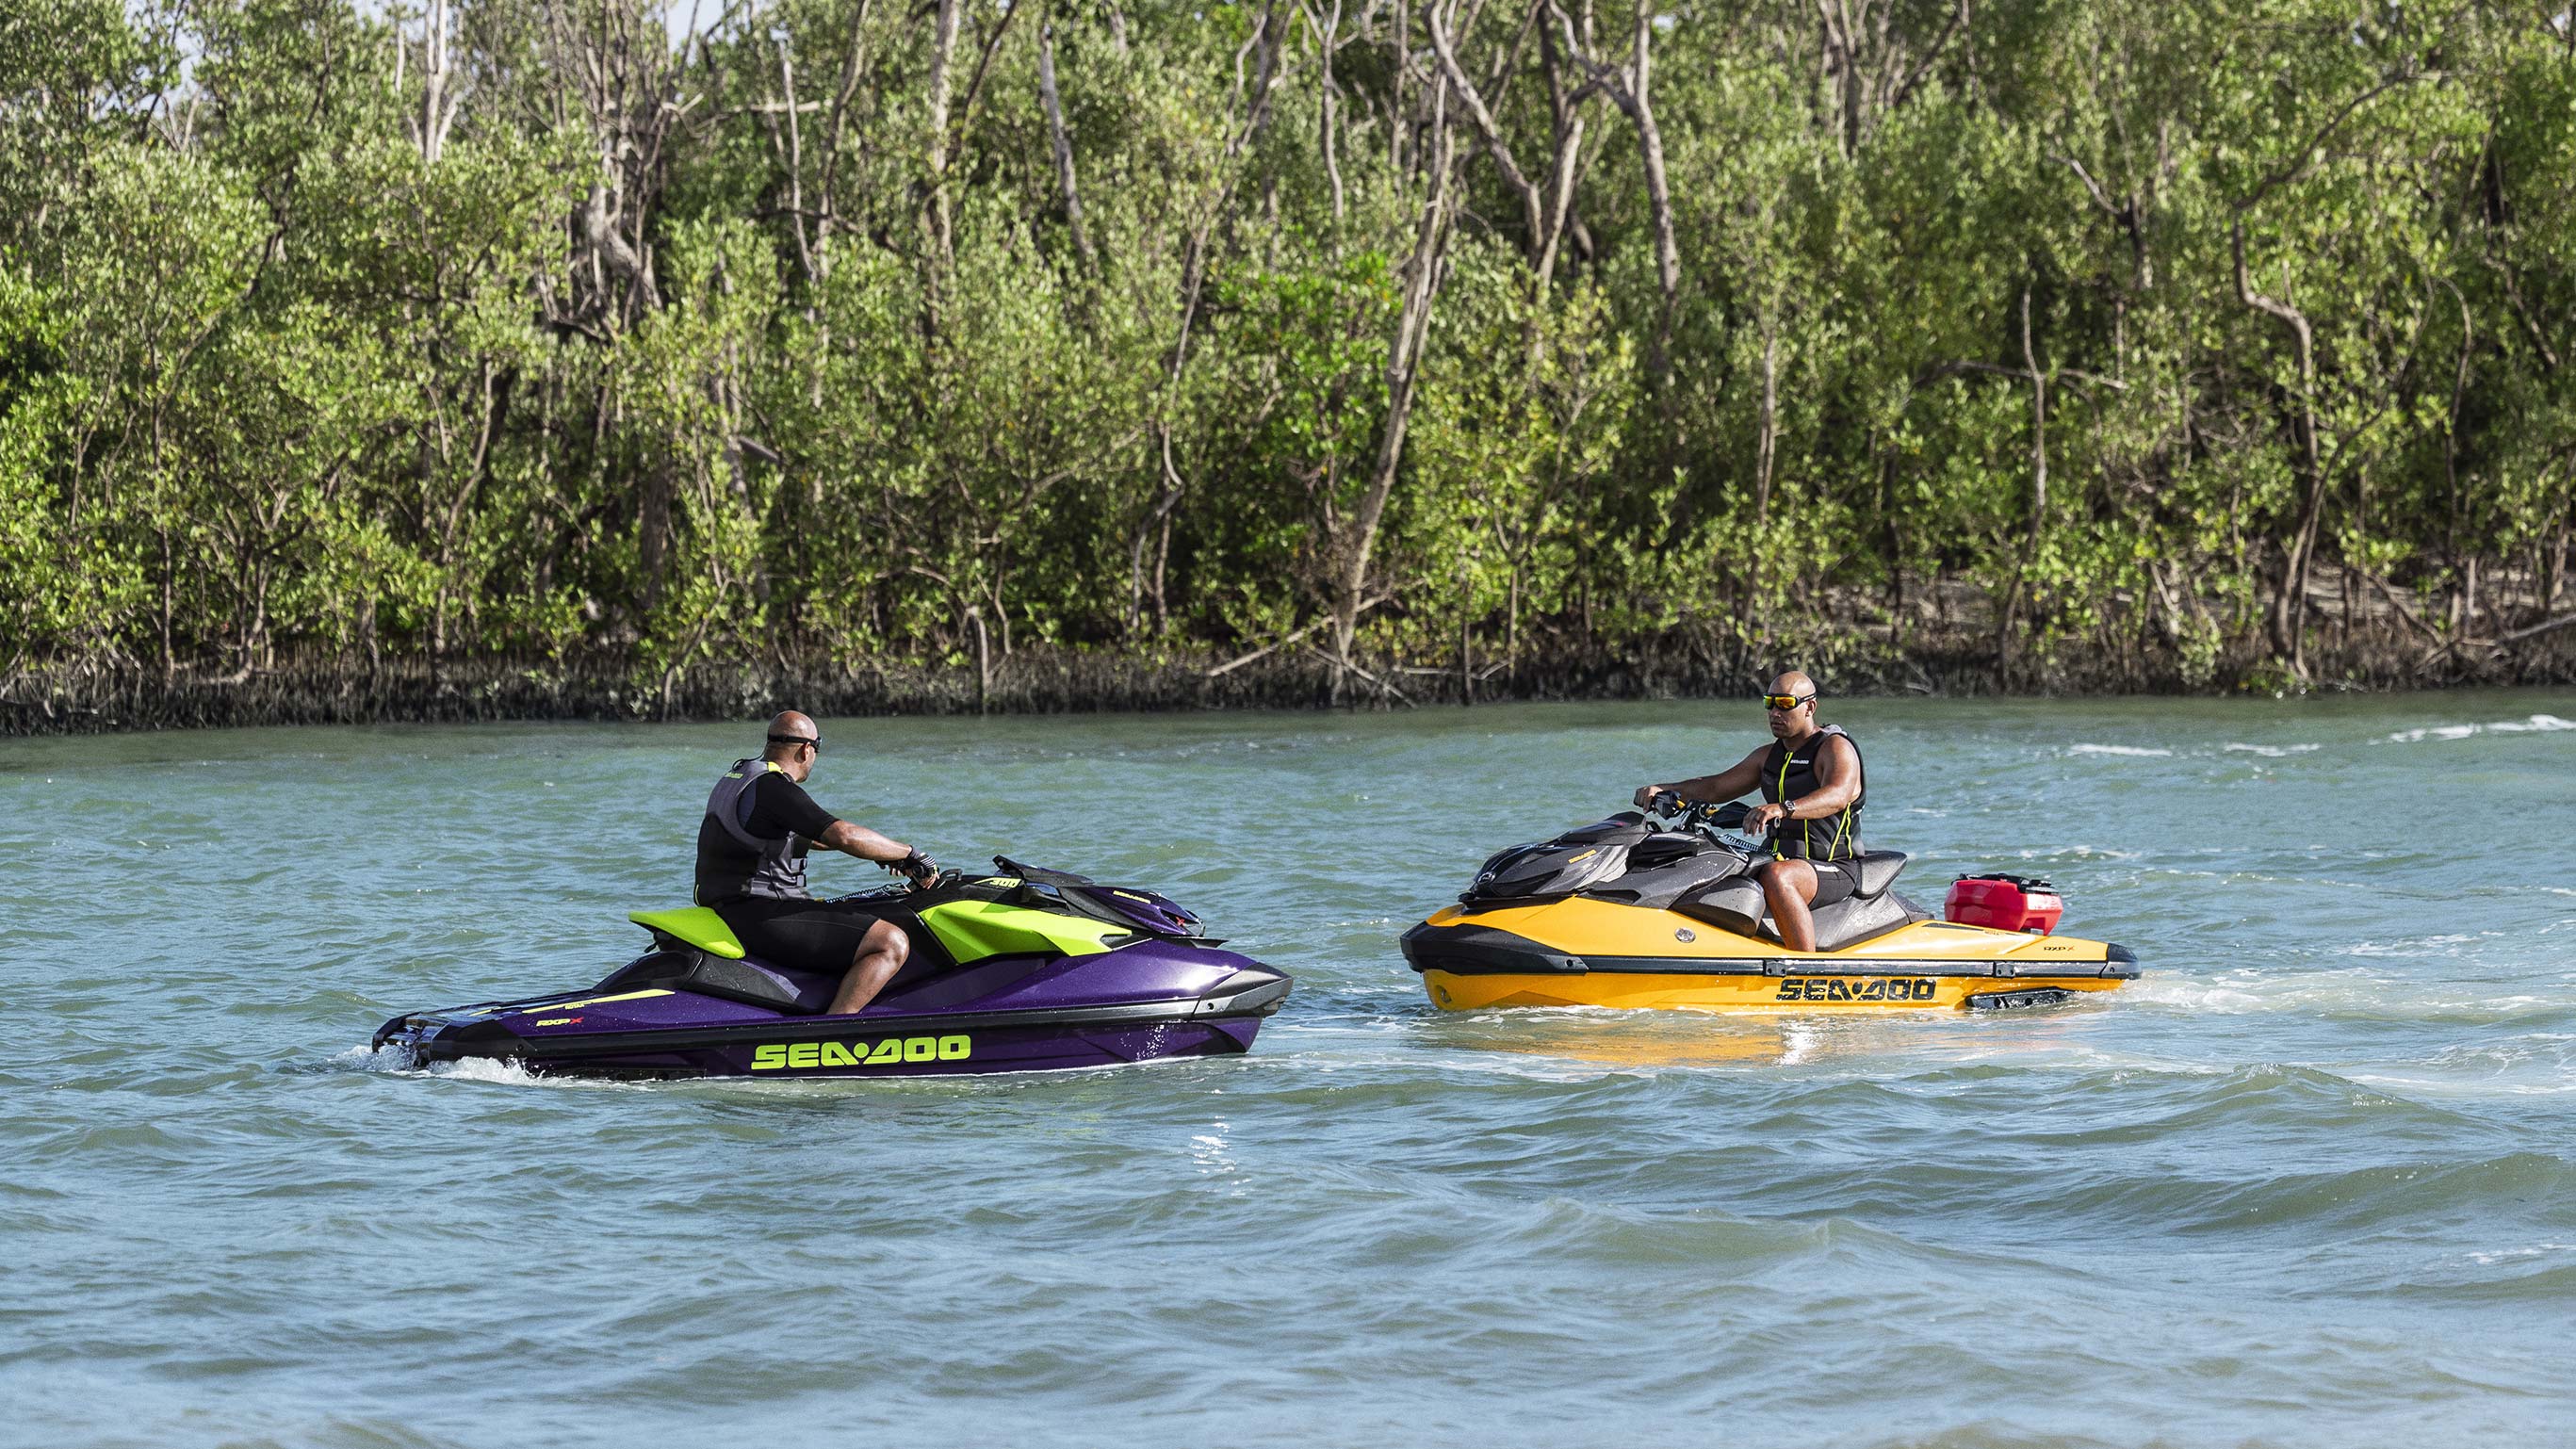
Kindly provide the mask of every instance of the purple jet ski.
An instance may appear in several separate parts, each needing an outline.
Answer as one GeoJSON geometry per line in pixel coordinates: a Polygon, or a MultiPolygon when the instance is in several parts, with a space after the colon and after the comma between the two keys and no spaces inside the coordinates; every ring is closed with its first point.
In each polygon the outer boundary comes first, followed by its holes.
{"type": "Polygon", "coordinates": [[[875,1000],[855,1015],[824,1016],[842,972],[790,969],[749,956],[713,910],[692,908],[632,914],[652,934],[655,948],[587,989],[399,1015],[377,1030],[374,1045],[403,1048],[417,1065],[477,1058],[512,1062],[536,1073],[620,1078],[725,1077],[788,1078],[948,1075],[1115,1065],[1165,1058],[1238,1054],[1249,1049],[1261,1020],[1279,1009],[1292,987],[1287,975],[1217,946],[1197,916],[1164,897],[995,857],[998,874],[974,878],[950,871],[920,889],[892,886],[848,898],[908,933],[910,958],[875,1000]]]}

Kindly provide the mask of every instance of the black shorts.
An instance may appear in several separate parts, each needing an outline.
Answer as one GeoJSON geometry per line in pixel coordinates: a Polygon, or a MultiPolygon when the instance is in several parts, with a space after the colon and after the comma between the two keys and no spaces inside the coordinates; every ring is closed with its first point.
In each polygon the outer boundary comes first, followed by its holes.
{"type": "Polygon", "coordinates": [[[777,900],[756,898],[719,904],[712,908],[741,941],[747,954],[784,967],[825,971],[844,971],[852,965],[865,935],[880,917],[852,906],[811,900],[777,900]]]}
{"type": "Polygon", "coordinates": [[[1826,907],[1850,898],[1857,890],[1856,862],[1848,861],[1832,862],[1806,861],[1814,871],[1817,883],[1815,894],[1808,903],[1811,909],[1826,907]]]}

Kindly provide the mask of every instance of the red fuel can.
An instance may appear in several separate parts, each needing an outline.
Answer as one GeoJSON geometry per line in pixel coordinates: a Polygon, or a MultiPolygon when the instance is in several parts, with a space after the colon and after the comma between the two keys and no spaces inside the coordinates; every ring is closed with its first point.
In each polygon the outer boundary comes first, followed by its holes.
{"type": "Polygon", "coordinates": [[[2044,935],[2051,933],[2063,914],[2063,903],[2050,882],[2041,879],[1994,875],[1965,877],[1951,884],[1945,902],[1945,919],[1952,922],[2044,935]]]}

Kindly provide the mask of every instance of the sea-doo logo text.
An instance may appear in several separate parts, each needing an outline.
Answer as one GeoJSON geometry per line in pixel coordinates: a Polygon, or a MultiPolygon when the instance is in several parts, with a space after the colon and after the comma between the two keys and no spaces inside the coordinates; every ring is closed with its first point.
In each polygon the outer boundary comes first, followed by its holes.
{"type": "Polygon", "coordinates": [[[756,1048],[750,1068],[755,1071],[786,1069],[797,1070],[830,1067],[883,1066],[892,1064],[963,1060],[971,1056],[971,1036],[953,1035],[941,1037],[886,1038],[875,1041],[828,1041],[761,1045],[756,1048]]]}
{"type": "Polygon", "coordinates": [[[1906,979],[1877,978],[1866,981],[1821,977],[1786,977],[1781,984],[1775,1001],[1827,1002],[1932,1000],[1937,990],[1934,980],[1920,978],[1906,979]]]}

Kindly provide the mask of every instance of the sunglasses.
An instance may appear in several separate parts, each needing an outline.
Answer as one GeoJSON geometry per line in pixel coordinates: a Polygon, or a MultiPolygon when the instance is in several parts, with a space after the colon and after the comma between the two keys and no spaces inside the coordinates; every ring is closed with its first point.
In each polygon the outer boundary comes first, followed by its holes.
{"type": "Polygon", "coordinates": [[[1782,694],[1767,694],[1761,697],[1766,709],[1786,712],[1812,701],[1816,696],[1812,694],[1801,696],[1782,694]]]}
{"type": "Polygon", "coordinates": [[[819,753],[820,740],[819,736],[811,737],[770,735],[766,737],[769,742],[775,744],[801,744],[811,746],[819,753]]]}

